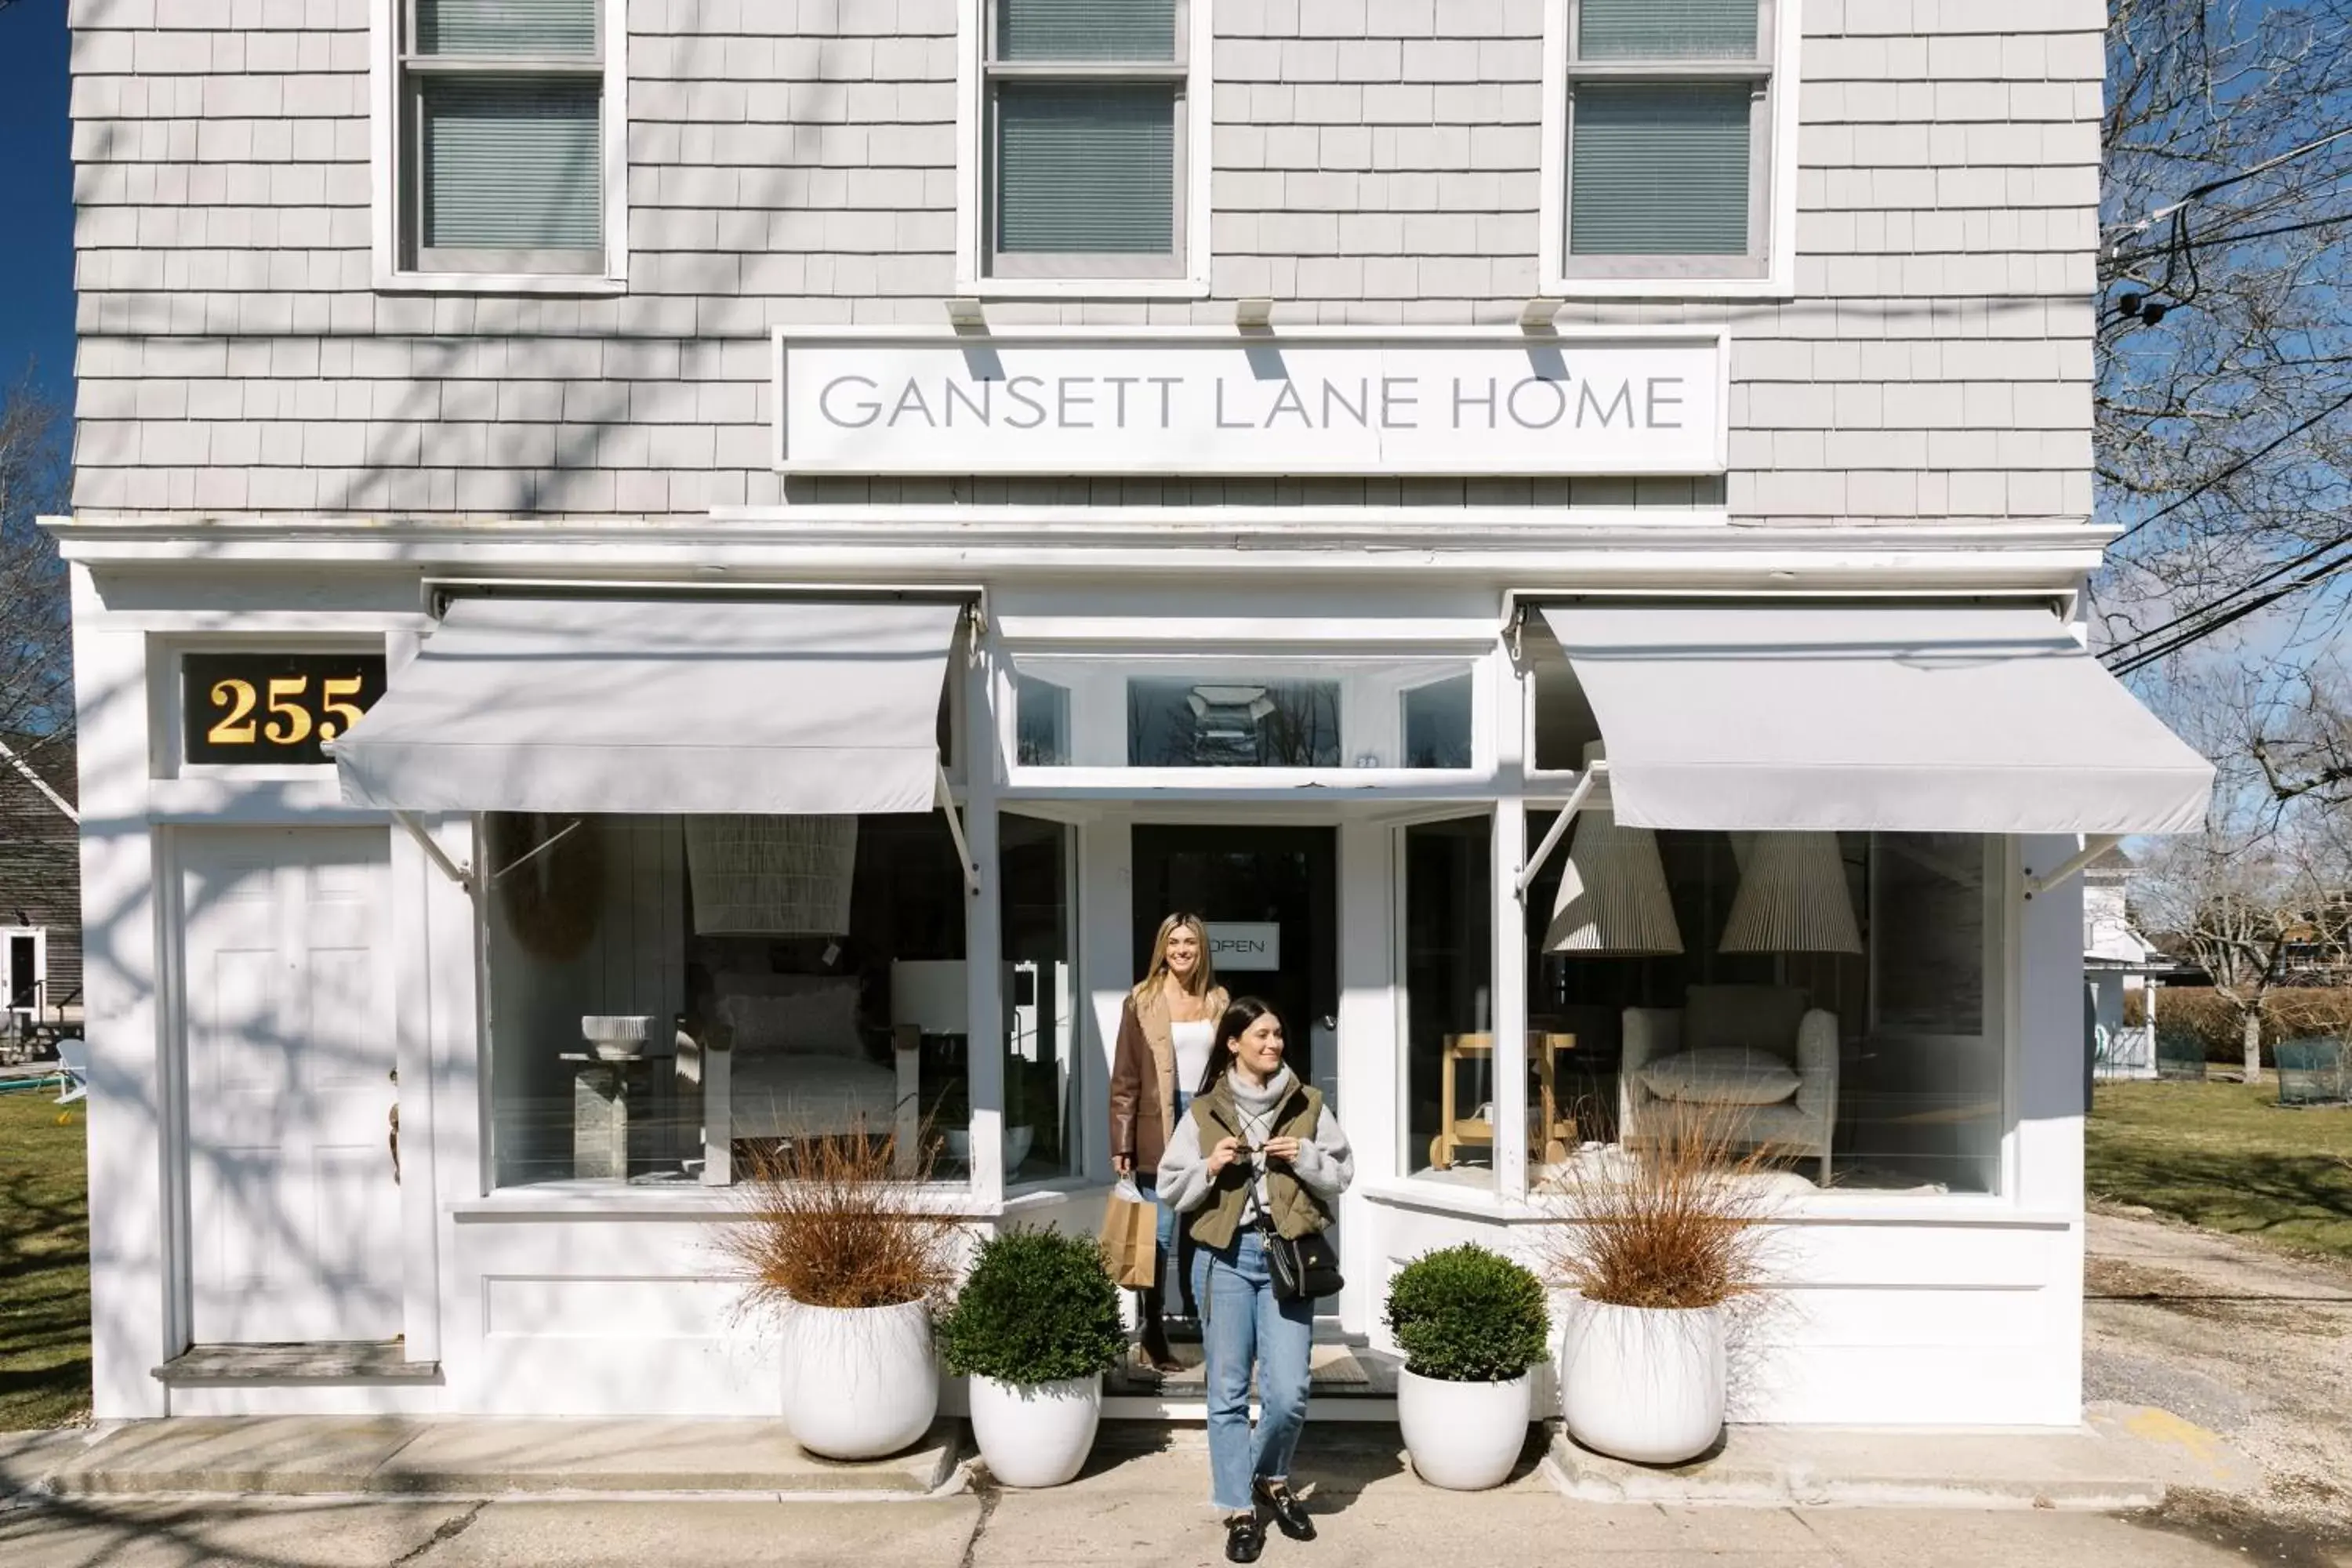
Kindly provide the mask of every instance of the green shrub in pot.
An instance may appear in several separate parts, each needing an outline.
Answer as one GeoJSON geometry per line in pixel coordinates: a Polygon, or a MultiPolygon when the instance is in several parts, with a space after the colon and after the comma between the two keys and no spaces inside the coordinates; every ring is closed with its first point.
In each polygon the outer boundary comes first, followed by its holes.
{"type": "Polygon", "coordinates": [[[1424,1254],[1400,1269],[1389,1289],[1385,1319],[1406,1362],[1399,1384],[1399,1420],[1416,1473],[1430,1483],[1453,1489],[1482,1489],[1506,1479],[1525,1445],[1533,1405],[1528,1369],[1548,1357],[1550,1321],[1544,1288],[1528,1268],[1485,1247],[1465,1244],[1424,1254]]]}
{"type": "Polygon", "coordinates": [[[971,1424],[985,1463],[999,1483],[1018,1487],[1052,1486],[1071,1479],[1084,1464],[1099,1416],[1101,1374],[1118,1365],[1126,1346],[1117,1293],[1097,1237],[1043,1229],[1014,1229],[984,1240],[937,1334],[948,1370],[969,1378],[971,1424]]]}

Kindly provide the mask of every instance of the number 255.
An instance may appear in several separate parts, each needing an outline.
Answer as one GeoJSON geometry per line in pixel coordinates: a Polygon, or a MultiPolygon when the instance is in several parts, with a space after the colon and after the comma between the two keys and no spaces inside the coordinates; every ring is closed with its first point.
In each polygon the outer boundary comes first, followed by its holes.
{"type": "Polygon", "coordinates": [[[330,742],[363,716],[361,709],[347,700],[358,696],[363,683],[361,677],[322,679],[317,719],[303,702],[310,685],[309,676],[270,678],[266,684],[267,723],[258,722],[253,715],[264,699],[251,681],[229,678],[215,682],[209,692],[213,705],[225,712],[207,731],[207,742],[222,745],[253,745],[260,739],[278,746],[296,746],[310,737],[315,726],[319,740],[330,742]]]}

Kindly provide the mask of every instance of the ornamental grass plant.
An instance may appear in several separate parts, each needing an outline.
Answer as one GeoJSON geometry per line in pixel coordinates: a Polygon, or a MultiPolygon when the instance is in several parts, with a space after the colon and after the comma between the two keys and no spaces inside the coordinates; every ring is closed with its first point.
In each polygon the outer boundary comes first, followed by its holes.
{"type": "Polygon", "coordinates": [[[1627,1131],[1622,1146],[1570,1161],[1547,1186],[1546,1195],[1560,1222],[1546,1228],[1543,1245],[1547,1268],[1558,1281],[1596,1303],[1642,1309],[1692,1310],[1716,1307],[1762,1288],[1768,1276],[1769,1224],[1777,1212],[1775,1151],[1769,1145],[1748,1147],[1739,1108],[1666,1100],[1652,1107],[1627,1131]]]}
{"type": "Polygon", "coordinates": [[[1090,1378],[1117,1366],[1127,1346],[1115,1288],[1097,1239],[1048,1229],[1013,1229],[982,1241],[970,1272],[937,1329],[939,1348],[950,1372],[1014,1384],[1037,1384],[1090,1378]]]}
{"type": "Polygon", "coordinates": [[[902,1162],[897,1139],[855,1132],[786,1140],[754,1154],[749,1177],[735,1187],[739,1217],[720,1230],[719,1247],[746,1276],[742,1305],[748,1310],[787,1310],[793,1305],[852,1309],[894,1306],[935,1297],[951,1281],[963,1238],[959,1218],[921,1207],[914,1186],[935,1162],[935,1147],[926,1140],[917,1159],[902,1162]]]}
{"type": "Polygon", "coordinates": [[[1455,1383],[1502,1383],[1519,1377],[1548,1355],[1550,1319],[1542,1285],[1533,1273],[1513,1261],[1475,1244],[1465,1244],[1423,1254],[1401,1269],[1389,1288],[1384,1318],[1406,1358],[1406,1369],[1417,1376],[1455,1383]]]}

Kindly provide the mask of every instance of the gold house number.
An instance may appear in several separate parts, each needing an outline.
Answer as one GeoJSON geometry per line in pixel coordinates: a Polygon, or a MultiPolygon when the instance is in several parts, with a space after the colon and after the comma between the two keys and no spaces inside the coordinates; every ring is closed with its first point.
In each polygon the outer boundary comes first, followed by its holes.
{"type": "Polygon", "coordinates": [[[383,658],[377,655],[190,654],[184,670],[188,704],[188,760],[200,763],[324,763],[322,745],[350,731],[382,693],[384,681],[383,658]]]}
{"type": "MultiPolygon", "coordinates": [[[[303,701],[310,683],[308,676],[273,678],[267,682],[268,718],[260,731],[272,745],[297,745],[315,732],[320,742],[331,741],[361,719],[363,710],[348,700],[361,694],[363,677],[327,678],[320,682],[320,714],[315,721],[303,701]]],[[[210,697],[215,707],[226,711],[206,734],[209,742],[220,745],[252,745],[257,740],[257,721],[253,717],[257,699],[254,682],[240,679],[226,679],[215,683],[210,697]]]]}

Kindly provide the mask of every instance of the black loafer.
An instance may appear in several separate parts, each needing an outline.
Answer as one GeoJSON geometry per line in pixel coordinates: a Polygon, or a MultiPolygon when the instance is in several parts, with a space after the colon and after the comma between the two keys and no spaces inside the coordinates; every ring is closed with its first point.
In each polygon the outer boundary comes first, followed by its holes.
{"type": "Polygon", "coordinates": [[[1227,1521],[1226,1557],[1231,1563],[1250,1563],[1257,1561],[1262,1552],[1265,1538],[1263,1526],[1253,1513],[1230,1517],[1227,1521]]]}
{"type": "Polygon", "coordinates": [[[1294,1541],[1310,1542],[1316,1539],[1317,1529],[1299,1499],[1286,1485],[1254,1482],[1255,1494],[1284,1534],[1294,1541]]]}

